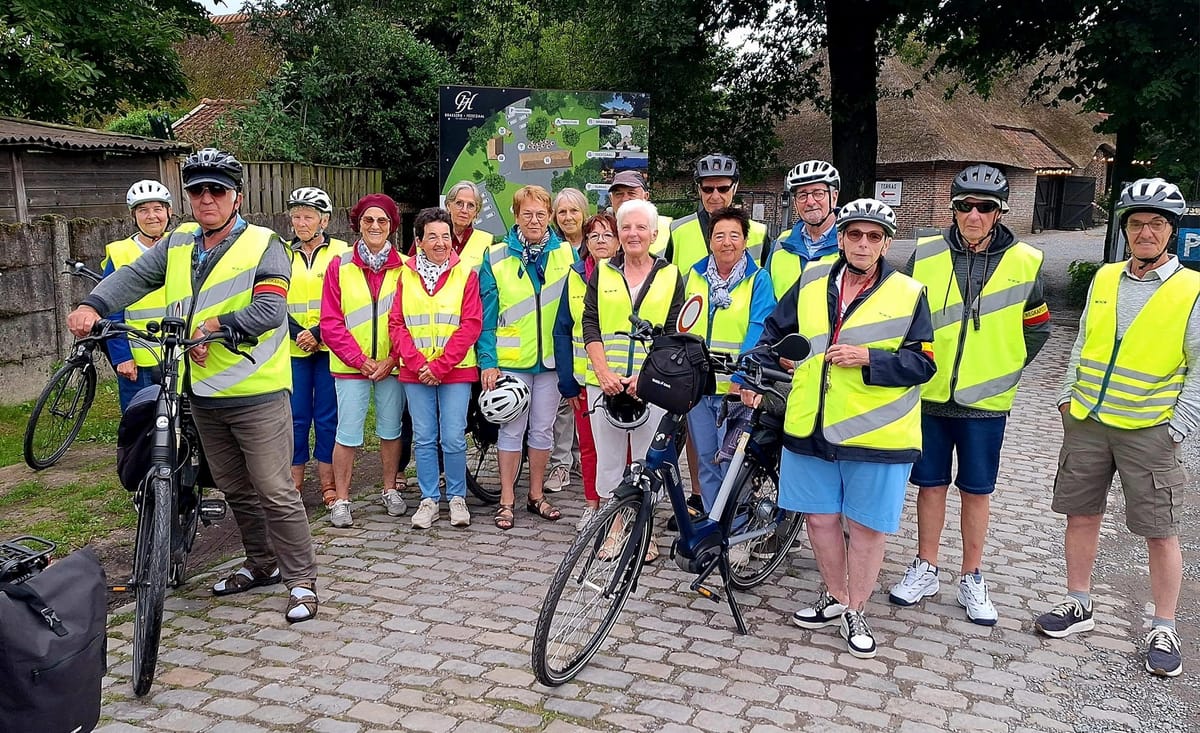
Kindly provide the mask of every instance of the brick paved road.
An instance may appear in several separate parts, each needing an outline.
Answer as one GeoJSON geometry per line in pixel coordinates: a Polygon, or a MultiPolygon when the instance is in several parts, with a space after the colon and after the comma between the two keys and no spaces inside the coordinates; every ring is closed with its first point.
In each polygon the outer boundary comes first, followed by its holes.
{"type": "MultiPolygon", "coordinates": [[[[493,528],[481,506],[470,530],[451,529],[446,520],[421,533],[375,509],[356,513],[360,527],[336,531],[320,520],[314,527],[323,574],[321,618],[289,628],[282,618],[284,595],[277,588],[218,601],[206,594],[215,572],[196,578],[170,599],[159,676],[147,698],[132,700],[128,680],[131,625],[127,612],[112,618],[102,731],[315,732],[548,730],[729,731],[817,730],[822,731],[1183,731],[1200,729],[1200,673],[1197,502],[1190,501],[1185,522],[1186,583],[1180,609],[1187,672],[1175,680],[1152,679],[1142,671],[1139,653],[1146,609],[1145,554],[1124,531],[1118,492],[1113,498],[1118,520],[1106,522],[1095,592],[1098,627],[1089,634],[1059,641],[1034,636],[1030,620],[1062,592],[1061,520],[1047,509],[1061,431],[1052,401],[1074,333],[1060,328],[1028,375],[1010,424],[990,540],[988,575],[1001,619],[991,630],[968,623],[954,600],[952,579],[944,573],[942,594],[915,609],[894,609],[881,591],[867,609],[881,644],[877,660],[855,660],[832,629],[810,633],[791,626],[787,617],[818,585],[810,552],[794,553],[776,581],[742,598],[752,635],[736,637],[726,607],[687,594],[687,577],[664,560],[648,571],[604,650],[575,682],[552,690],[534,684],[527,653],[539,602],[583,503],[575,497],[560,499],[567,517],[553,526],[520,512],[516,529],[505,534],[493,528]]],[[[882,581],[892,584],[915,552],[915,512],[911,491],[902,533],[890,541],[882,581]]],[[[946,568],[958,568],[957,533],[949,531],[942,561],[946,568]]],[[[957,504],[952,501],[947,525],[957,527],[957,504]]]]}

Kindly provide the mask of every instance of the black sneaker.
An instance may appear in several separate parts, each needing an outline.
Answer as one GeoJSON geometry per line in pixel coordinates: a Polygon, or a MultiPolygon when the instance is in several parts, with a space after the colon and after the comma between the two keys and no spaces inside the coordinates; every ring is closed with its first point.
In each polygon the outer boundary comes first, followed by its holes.
{"type": "Polygon", "coordinates": [[[798,610],[793,614],[792,619],[797,626],[807,629],[817,629],[840,622],[846,611],[846,606],[830,595],[827,591],[823,590],[814,604],[798,610]]]}
{"type": "Polygon", "coordinates": [[[1155,626],[1146,637],[1147,648],[1147,655],[1145,665],[1146,670],[1152,674],[1169,677],[1178,676],[1182,671],[1181,647],[1179,637],[1174,629],[1164,626],[1155,626]]]}
{"type": "MultiPolygon", "coordinates": [[[[686,502],[689,516],[694,523],[705,516],[702,497],[698,495],[692,494],[687,498],[686,502]]],[[[668,518],[667,531],[678,531],[678,524],[674,514],[668,518]]]]}
{"type": "Polygon", "coordinates": [[[1091,608],[1085,609],[1077,599],[1068,596],[1066,599],[1035,620],[1035,628],[1042,633],[1053,638],[1063,638],[1073,633],[1092,630],[1095,626],[1091,608]]]}
{"type": "Polygon", "coordinates": [[[865,659],[875,658],[877,648],[873,634],[861,611],[847,610],[842,617],[841,621],[840,634],[847,642],[848,651],[856,658],[865,659]]]}

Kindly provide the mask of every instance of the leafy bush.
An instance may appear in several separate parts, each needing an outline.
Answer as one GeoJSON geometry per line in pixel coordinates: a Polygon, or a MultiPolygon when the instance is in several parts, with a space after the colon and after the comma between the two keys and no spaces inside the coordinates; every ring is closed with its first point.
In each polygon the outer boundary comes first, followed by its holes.
{"type": "Polygon", "coordinates": [[[1067,295],[1068,304],[1077,308],[1082,308],[1085,304],[1089,288],[1095,274],[1103,263],[1075,260],[1068,267],[1069,281],[1067,295]]]}
{"type": "Polygon", "coordinates": [[[104,128],[109,131],[122,134],[161,138],[167,137],[170,133],[170,127],[172,115],[168,110],[156,109],[136,109],[109,122],[104,128]]]}

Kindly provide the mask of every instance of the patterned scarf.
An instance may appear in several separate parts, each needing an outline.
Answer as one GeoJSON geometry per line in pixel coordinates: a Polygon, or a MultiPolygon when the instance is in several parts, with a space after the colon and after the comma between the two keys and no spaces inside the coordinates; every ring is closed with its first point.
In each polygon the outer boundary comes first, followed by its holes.
{"type": "Polygon", "coordinates": [[[518,227],[517,232],[517,239],[522,246],[521,261],[526,270],[533,269],[541,256],[550,239],[550,232],[548,228],[542,239],[537,243],[532,243],[528,242],[518,227]]]}
{"type": "Polygon", "coordinates": [[[363,240],[359,240],[358,245],[358,253],[363,262],[369,267],[372,272],[378,273],[386,263],[392,250],[391,242],[386,242],[382,248],[377,254],[373,254],[363,240]]]}
{"type": "Polygon", "coordinates": [[[425,288],[428,294],[432,295],[439,279],[450,267],[450,262],[449,258],[439,265],[434,263],[428,259],[423,251],[418,250],[415,262],[416,270],[421,277],[425,288]]]}
{"type": "Polygon", "coordinates": [[[718,272],[715,257],[709,255],[707,268],[705,275],[710,287],[710,311],[728,308],[732,303],[730,291],[745,277],[747,258],[743,255],[734,266],[727,278],[721,278],[718,272]]]}

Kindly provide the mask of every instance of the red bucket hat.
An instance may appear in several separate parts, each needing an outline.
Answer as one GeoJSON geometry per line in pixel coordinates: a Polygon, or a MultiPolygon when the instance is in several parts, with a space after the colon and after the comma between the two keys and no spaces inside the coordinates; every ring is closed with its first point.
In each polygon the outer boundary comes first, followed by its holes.
{"type": "Polygon", "coordinates": [[[381,193],[367,194],[359,200],[350,211],[350,224],[352,231],[359,233],[359,221],[362,214],[371,207],[377,207],[383,210],[391,222],[391,231],[395,232],[399,229],[400,219],[397,203],[389,196],[381,193]]]}

